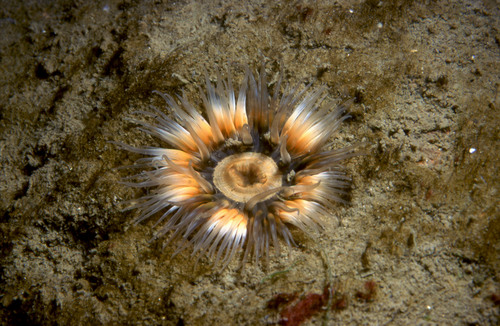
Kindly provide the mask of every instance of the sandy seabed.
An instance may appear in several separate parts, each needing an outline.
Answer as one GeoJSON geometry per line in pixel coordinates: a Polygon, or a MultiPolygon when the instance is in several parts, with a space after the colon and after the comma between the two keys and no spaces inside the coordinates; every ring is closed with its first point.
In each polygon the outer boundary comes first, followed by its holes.
{"type": "Polygon", "coordinates": [[[496,1],[339,1],[96,1],[2,1],[0,23],[0,222],[1,242],[0,323],[6,325],[34,324],[87,325],[112,324],[157,325],[262,325],[285,324],[283,306],[273,309],[268,303],[279,294],[296,293],[298,301],[329,286],[346,304],[335,311],[320,309],[303,325],[495,325],[499,324],[500,228],[499,214],[500,10],[496,1]],[[188,250],[173,258],[175,244],[163,248],[163,240],[150,242],[154,220],[138,225],[130,224],[138,212],[121,210],[120,202],[142,194],[118,183],[127,172],[115,169],[138,159],[108,142],[119,141],[137,146],[158,145],[158,141],[140,132],[130,120],[136,111],[162,103],[152,90],[175,94],[185,93],[192,103],[202,104],[197,87],[204,84],[204,70],[215,79],[217,68],[230,71],[240,81],[247,65],[256,70],[264,62],[272,85],[282,70],[287,83],[327,84],[332,99],[355,99],[351,115],[336,138],[339,148],[358,141],[367,144],[370,154],[349,160],[345,168],[353,179],[350,205],[340,205],[326,217],[327,225],[320,234],[309,236],[294,230],[298,246],[272,257],[268,264],[249,264],[239,272],[237,259],[222,271],[212,268],[206,256],[196,265],[188,250]],[[376,285],[373,298],[359,296],[367,283],[376,285]]]}

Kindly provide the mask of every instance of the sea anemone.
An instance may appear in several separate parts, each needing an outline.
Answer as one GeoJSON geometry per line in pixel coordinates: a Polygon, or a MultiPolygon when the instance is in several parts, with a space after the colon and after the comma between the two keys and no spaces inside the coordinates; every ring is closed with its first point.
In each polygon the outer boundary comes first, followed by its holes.
{"type": "Polygon", "coordinates": [[[301,88],[300,84],[293,88],[288,87],[281,93],[281,77],[273,86],[273,96],[269,95],[264,65],[259,74],[253,75],[248,68],[236,97],[230,73],[225,81],[219,73],[215,86],[206,76],[206,94],[202,93],[205,111],[202,115],[184,96],[176,98],[157,92],[166,102],[166,114],[156,108],[140,112],[156,122],[136,121],[144,131],[160,139],[167,146],[138,148],[119,143],[123,149],[147,156],[138,160],[134,166],[143,169],[140,173],[125,179],[124,183],[131,186],[148,189],[148,194],[131,202],[128,209],[140,209],[140,214],[133,222],[139,223],[153,216],[159,216],[155,226],[160,226],[154,238],[170,233],[170,239],[183,239],[176,253],[189,246],[193,246],[193,255],[204,253],[215,258],[214,263],[222,262],[225,267],[242,248],[243,250],[242,266],[252,254],[257,262],[262,255],[268,258],[271,244],[279,255],[280,238],[290,247],[295,244],[289,226],[294,226],[306,232],[319,229],[322,223],[320,216],[329,216],[328,210],[337,202],[344,202],[343,196],[349,186],[349,179],[342,170],[340,162],[354,155],[353,147],[334,149],[331,139],[347,116],[344,112],[347,104],[338,106],[327,100],[327,88],[323,86],[310,91],[310,84],[301,88]]]}

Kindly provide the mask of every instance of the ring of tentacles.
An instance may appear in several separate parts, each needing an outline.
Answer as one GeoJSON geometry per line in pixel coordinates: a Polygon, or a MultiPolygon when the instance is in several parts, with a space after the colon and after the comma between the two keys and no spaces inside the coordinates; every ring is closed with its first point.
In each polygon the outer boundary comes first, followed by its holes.
{"type": "Polygon", "coordinates": [[[219,75],[215,85],[206,76],[206,94],[201,93],[205,109],[202,113],[183,96],[175,97],[157,92],[166,101],[166,111],[155,108],[139,112],[155,122],[136,121],[144,131],[158,138],[164,147],[137,148],[118,142],[123,149],[144,155],[134,166],[142,170],[124,181],[128,186],[148,188],[148,194],[135,200],[128,208],[141,210],[136,223],[158,215],[156,238],[170,233],[170,239],[181,239],[178,251],[192,245],[194,255],[205,253],[215,258],[214,263],[222,262],[225,267],[238,252],[243,252],[242,264],[252,255],[257,260],[264,255],[268,259],[271,245],[279,255],[281,241],[290,246],[295,244],[289,226],[294,226],[306,232],[317,229],[322,223],[320,216],[330,216],[329,211],[335,203],[344,201],[342,197],[350,183],[341,166],[342,161],[354,155],[353,147],[336,148],[332,137],[347,117],[344,113],[347,103],[339,106],[328,100],[326,86],[311,90],[311,85],[287,87],[281,92],[281,77],[273,86],[273,95],[269,94],[265,71],[264,67],[255,76],[248,69],[236,96],[230,75],[225,80],[219,75]]]}

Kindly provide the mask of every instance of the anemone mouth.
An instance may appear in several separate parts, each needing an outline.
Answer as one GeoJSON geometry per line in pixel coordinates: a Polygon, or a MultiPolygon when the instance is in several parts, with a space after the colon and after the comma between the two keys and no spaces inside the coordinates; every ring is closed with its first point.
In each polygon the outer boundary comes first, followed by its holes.
{"type": "Polygon", "coordinates": [[[246,203],[251,199],[260,194],[271,192],[270,194],[259,199],[262,201],[266,200],[274,196],[271,190],[281,187],[282,183],[282,176],[275,161],[270,157],[260,153],[252,152],[245,152],[247,153],[234,154],[227,157],[217,164],[214,171],[213,182],[217,189],[227,197],[239,203],[246,203]]]}
{"type": "Polygon", "coordinates": [[[143,111],[139,112],[157,121],[153,124],[136,120],[144,131],[160,139],[166,146],[138,148],[118,142],[123,149],[147,156],[137,161],[136,167],[143,171],[125,179],[125,184],[149,189],[148,195],[138,199],[128,208],[141,210],[134,222],[138,223],[159,214],[155,227],[160,225],[154,238],[169,234],[171,239],[184,239],[177,252],[191,243],[194,255],[205,253],[216,258],[214,264],[221,260],[227,265],[240,249],[244,250],[241,267],[251,255],[258,261],[261,256],[269,257],[269,249],[272,245],[279,254],[280,238],[290,247],[295,243],[289,229],[291,225],[306,232],[319,229],[323,221],[318,217],[328,215],[336,202],[345,202],[342,197],[349,185],[349,180],[342,171],[341,161],[356,155],[354,147],[335,149],[330,140],[345,118],[345,105],[337,106],[326,100],[327,94],[325,86],[307,93],[309,86],[299,92],[300,86],[285,89],[280,96],[281,77],[277,83],[272,97],[268,91],[264,65],[255,77],[248,69],[237,95],[234,91],[230,75],[224,80],[220,75],[215,86],[206,78],[207,94],[201,94],[207,114],[203,115],[183,96],[177,102],[172,96],[156,92],[165,99],[167,114],[154,107],[153,112],[143,111]]]}

